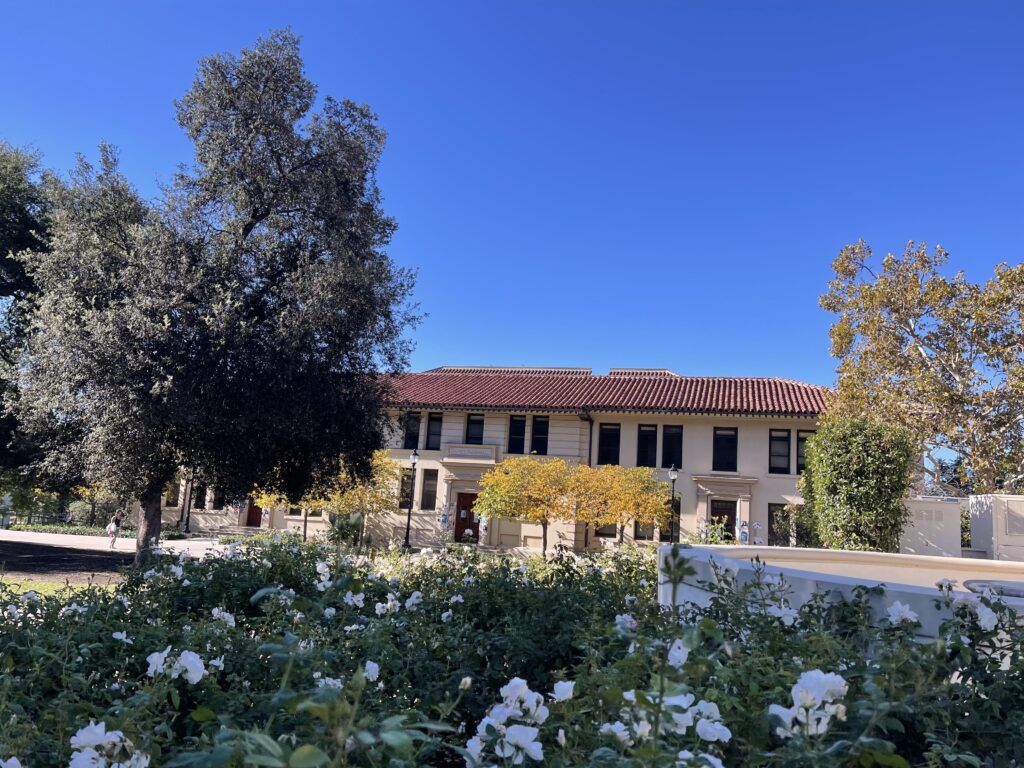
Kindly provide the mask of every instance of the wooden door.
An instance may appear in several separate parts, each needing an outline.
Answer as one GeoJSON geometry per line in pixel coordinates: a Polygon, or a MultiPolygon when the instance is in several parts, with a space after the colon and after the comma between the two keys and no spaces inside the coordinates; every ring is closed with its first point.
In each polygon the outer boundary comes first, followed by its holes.
{"type": "Polygon", "coordinates": [[[479,542],[479,519],[474,515],[473,508],[478,494],[471,493],[457,493],[455,517],[454,538],[456,542],[470,541],[479,542]]]}
{"type": "Polygon", "coordinates": [[[251,527],[260,527],[262,522],[262,508],[257,505],[250,499],[247,502],[247,507],[246,526],[251,527]]]}
{"type": "Polygon", "coordinates": [[[720,523],[724,523],[724,535],[727,540],[734,540],[736,537],[737,500],[712,499],[710,513],[713,522],[720,523]]]}

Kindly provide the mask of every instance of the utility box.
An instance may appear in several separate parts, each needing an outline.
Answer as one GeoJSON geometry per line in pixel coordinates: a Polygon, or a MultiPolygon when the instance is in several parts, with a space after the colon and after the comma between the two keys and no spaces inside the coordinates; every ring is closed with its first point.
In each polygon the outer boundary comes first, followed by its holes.
{"type": "Polygon", "coordinates": [[[1024,495],[988,494],[970,496],[971,534],[972,549],[985,551],[987,557],[995,560],[1024,561],[1024,495]]]}

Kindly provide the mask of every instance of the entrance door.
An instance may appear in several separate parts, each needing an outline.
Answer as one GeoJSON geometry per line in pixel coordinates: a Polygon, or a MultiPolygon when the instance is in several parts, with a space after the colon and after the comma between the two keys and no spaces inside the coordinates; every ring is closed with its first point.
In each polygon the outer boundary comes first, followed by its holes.
{"type": "Polygon", "coordinates": [[[478,494],[471,493],[457,493],[456,513],[454,531],[454,538],[456,542],[470,541],[479,542],[479,519],[474,515],[473,508],[478,494]]]}
{"type": "Polygon", "coordinates": [[[247,502],[246,527],[260,527],[262,522],[262,508],[257,505],[250,499],[247,502]]]}
{"type": "Polygon", "coordinates": [[[724,526],[724,538],[728,540],[735,540],[737,508],[737,500],[713,499],[711,501],[710,515],[713,523],[722,523],[724,526]]]}

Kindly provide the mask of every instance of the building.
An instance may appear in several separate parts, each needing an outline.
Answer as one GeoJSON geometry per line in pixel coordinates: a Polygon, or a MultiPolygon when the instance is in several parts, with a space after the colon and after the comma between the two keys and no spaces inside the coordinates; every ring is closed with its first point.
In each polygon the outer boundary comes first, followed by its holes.
{"type": "MultiPolygon", "coordinates": [[[[595,375],[587,368],[499,368],[450,366],[395,377],[395,399],[390,412],[395,427],[388,452],[405,468],[402,509],[371,529],[377,539],[403,540],[407,508],[411,502],[411,542],[426,546],[453,537],[506,548],[540,548],[541,526],[497,519],[483,526],[472,513],[480,476],[508,455],[536,454],[595,465],[608,463],[654,467],[660,479],[668,481],[671,467],[678,469],[675,485],[681,531],[695,533],[698,520],[724,517],[730,530],[740,530],[746,522],[750,543],[790,544],[773,540],[771,521],[786,504],[800,500],[795,483],[803,468],[805,444],[825,406],[825,387],[777,378],[690,377],[659,369],[613,369],[606,375],[595,375]],[[410,458],[416,452],[415,473],[410,458]]],[[[617,534],[572,523],[557,523],[549,527],[549,542],[580,548],[600,547],[617,534]]],[[[633,527],[626,537],[643,540],[667,540],[670,533],[633,527]]]]}

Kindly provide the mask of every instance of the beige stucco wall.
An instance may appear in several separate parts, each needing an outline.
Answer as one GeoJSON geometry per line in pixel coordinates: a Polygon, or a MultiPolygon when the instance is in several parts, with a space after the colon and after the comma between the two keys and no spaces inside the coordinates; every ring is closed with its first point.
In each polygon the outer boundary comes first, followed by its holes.
{"type": "MultiPolygon", "coordinates": [[[[543,414],[549,417],[548,455],[584,463],[597,461],[600,423],[620,424],[620,463],[627,467],[636,465],[638,427],[642,424],[658,424],[658,464],[662,454],[662,424],[683,425],[683,460],[675,490],[681,506],[681,531],[695,534],[698,519],[707,515],[710,498],[736,498],[738,521],[747,521],[751,528],[750,542],[758,535],[766,537],[769,504],[799,502],[795,473],[780,475],[768,473],[769,429],[791,429],[791,469],[796,469],[796,430],[814,430],[814,419],[774,419],[747,417],[714,417],[592,412],[593,425],[574,414],[543,414]],[[738,431],[737,473],[718,473],[711,471],[714,427],[737,427],[738,431]],[[761,531],[753,530],[753,523],[761,524],[761,531]]],[[[477,463],[446,461],[447,446],[464,444],[467,411],[434,411],[443,413],[441,450],[425,450],[428,409],[422,409],[416,483],[413,509],[414,529],[427,538],[439,538],[441,515],[447,513],[451,520],[458,492],[478,492],[478,476],[506,456],[509,416],[513,414],[527,416],[526,446],[529,451],[533,412],[484,412],[483,446],[492,446],[494,460],[477,463]],[[423,470],[438,470],[437,510],[421,510],[423,470]]],[[[496,546],[523,546],[540,548],[541,526],[505,521],[494,521],[490,524],[486,543],[496,546]]],[[[574,546],[604,547],[616,540],[596,536],[573,524],[557,524],[549,529],[549,546],[558,543],[574,546]]],[[[404,412],[392,412],[394,427],[389,445],[391,457],[408,468],[410,450],[403,449],[404,435],[401,418],[404,412]]],[[[381,524],[381,528],[404,533],[404,514],[381,524]]],[[[656,476],[668,483],[668,469],[657,468],[656,476]]],[[[632,541],[632,527],[627,525],[625,538],[632,541]]]]}

